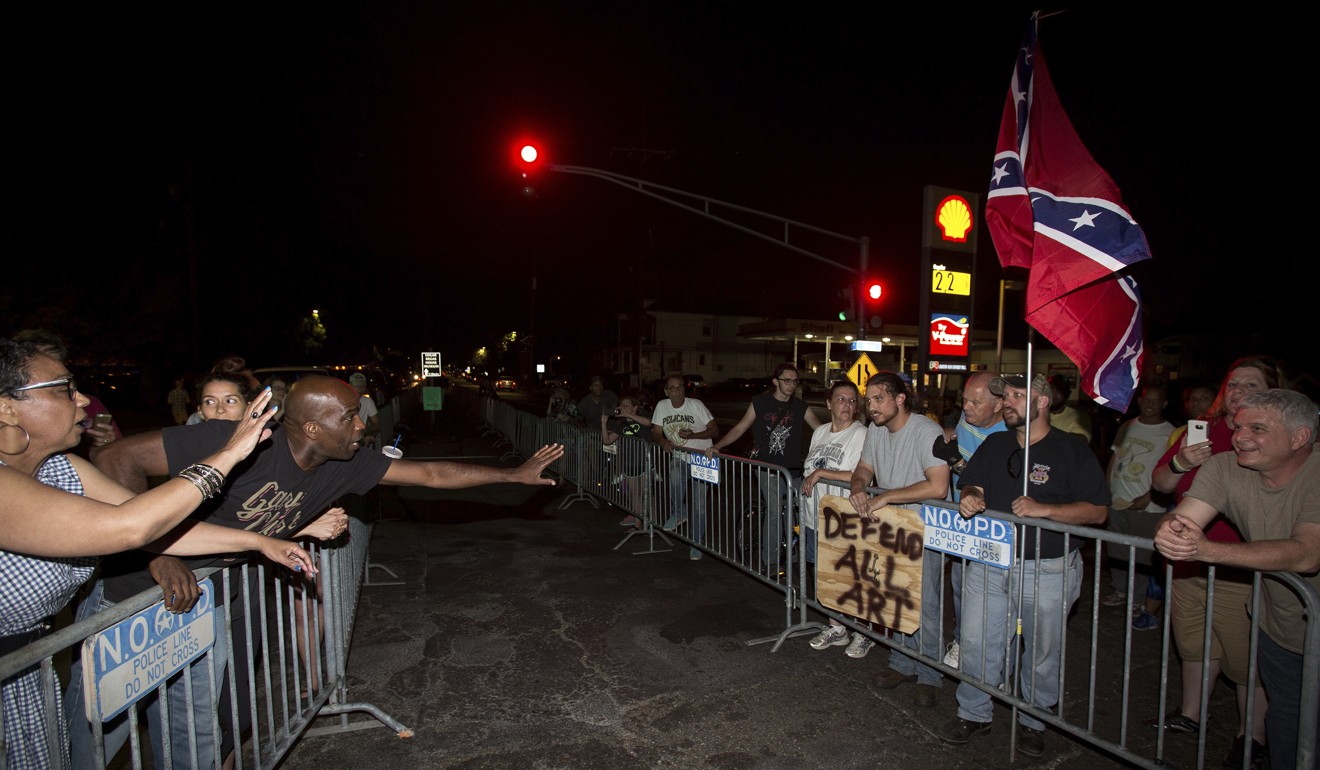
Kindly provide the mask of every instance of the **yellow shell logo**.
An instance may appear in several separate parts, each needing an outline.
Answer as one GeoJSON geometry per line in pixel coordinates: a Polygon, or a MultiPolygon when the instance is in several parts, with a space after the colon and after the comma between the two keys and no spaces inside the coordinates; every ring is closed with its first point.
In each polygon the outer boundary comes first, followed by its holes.
{"type": "Polygon", "coordinates": [[[960,243],[966,241],[967,234],[972,226],[971,209],[965,200],[958,196],[950,196],[941,202],[937,210],[936,222],[940,227],[943,239],[960,243]]]}

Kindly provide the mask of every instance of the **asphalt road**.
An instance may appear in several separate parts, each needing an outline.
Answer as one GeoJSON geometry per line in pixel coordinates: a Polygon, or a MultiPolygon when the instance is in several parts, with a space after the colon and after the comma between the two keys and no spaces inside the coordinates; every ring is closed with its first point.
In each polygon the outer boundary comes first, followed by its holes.
{"type": "MultiPolygon", "coordinates": [[[[338,718],[317,719],[318,732],[300,737],[282,766],[286,770],[341,768],[461,768],[465,770],[629,770],[705,768],[718,770],[862,770],[876,767],[1014,770],[1018,768],[1120,768],[1125,764],[1057,731],[1049,731],[1045,757],[1035,760],[1009,754],[1011,712],[997,707],[993,731],[964,746],[945,745],[933,733],[956,711],[953,682],[946,682],[933,709],[916,706],[909,687],[877,692],[867,682],[885,666],[887,653],[879,647],[863,660],[851,660],[837,648],[818,653],[802,638],[790,639],[776,652],[749,641],[775,637],[784,627],[782,596],[714,557],[690,562],[682,543],[671,549],[637,536],[623,543],[618,510],[566,498],[573,488],[496,486],[450,491],[381,487],[374,493],[377,522],[371,545],[371,563],[395,571],[400,585],[363,586],[348,663],[348,700],[378,707],[414,731],[404,740],[360,713],[345,727],[338,718]]],[[[1071,694],[1066,707],[1078,721],[1093,707],[1098,731],[1113,739],[1121,688],[1116,660],[1102,660],[1098,700],[1086,702],[1085,685],[1091,675],[1086,633],[1092,572],[1089,565],[1081,603],[1069,630],[1071,694]]],[[[473,425],[458,421],[456,398],[435,423],[416,419],[409,453],[495,463],[503,451],[473,425]]],[[[1158,677],[1160,634],[1134,637],[1133,675],[1144,683],[1158,677]]],[[[1135,703],[1129,742],[1143,756],[1153,756],[1155,732],[1140,725],[1156,706],[1146,696],[1135,703]]],[[[1121,644],[1127,623],[1124,608],[1101,607],[1103,649],[1121,644]]],[[[1195,736],[1170,736],[1167,757],[1175,767],[1194,767],[1195,736]]],[[[1211,725],[1233,725],[1232,691],[1220,685],[1212,700],[1211,725]]],[[[1217,766],[1232,735],[1212,730],[1208,766],[1217,766]]]]}

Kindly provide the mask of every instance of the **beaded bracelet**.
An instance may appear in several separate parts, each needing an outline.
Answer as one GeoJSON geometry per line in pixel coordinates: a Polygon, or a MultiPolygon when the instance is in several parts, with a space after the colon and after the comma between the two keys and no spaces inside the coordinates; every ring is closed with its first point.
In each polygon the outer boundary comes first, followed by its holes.
{"type": "Polygon", "coordinates": [[[206,464],[196,463],[181,470],[178,476],[189,481],[195,485],[201,493],[204,500],[210,499],[219,493],[225,481],[225,476],[217,469],[206,464]]]}

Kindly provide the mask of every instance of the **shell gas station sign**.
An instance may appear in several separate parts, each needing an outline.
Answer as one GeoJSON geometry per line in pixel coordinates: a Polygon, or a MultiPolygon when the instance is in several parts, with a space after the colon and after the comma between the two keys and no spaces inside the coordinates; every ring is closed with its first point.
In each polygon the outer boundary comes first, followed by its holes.
{"type": "Polygon", "coordinates": [[[934,372],[965,371],[968,366],[973,318],[974,276],[980,197],[975,193],[930,186],[924,189],[921,308],[919,317],[929,321],[928,333],[921,336],[919,346],[920,370],[934,372]]]}

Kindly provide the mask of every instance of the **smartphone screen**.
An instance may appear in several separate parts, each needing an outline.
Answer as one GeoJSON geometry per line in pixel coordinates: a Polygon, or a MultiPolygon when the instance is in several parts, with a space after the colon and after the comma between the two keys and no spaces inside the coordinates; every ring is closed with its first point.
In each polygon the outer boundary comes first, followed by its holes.
{"type": "Polygon", "coordinates": [[[1189,420],[1187,428],[1187,444],[1188,446],[1203,442],[1208,439],[1207,431],[1208,425],[1206,421],[1202,420],[1189,420]]]}

